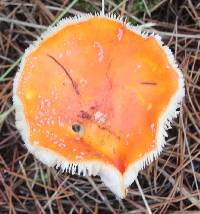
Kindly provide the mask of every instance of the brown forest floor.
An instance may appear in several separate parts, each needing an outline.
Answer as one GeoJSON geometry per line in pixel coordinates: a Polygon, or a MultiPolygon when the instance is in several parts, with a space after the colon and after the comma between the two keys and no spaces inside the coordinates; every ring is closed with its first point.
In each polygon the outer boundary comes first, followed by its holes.
{"type": "MultiPolygon", "coordinates": [[[[0,0],[0,214],[5,213],[147,213],[145,206],[135,181],[129,189],[128,196],[123,200],[118,199],[103,185],[98,177],[93,178],[73,176],[59,173],[55,169],[46,167],[29,154],[24,146],[19,134],[15,127],[14,118],[14,110],[12,106],[12,82],[17,69],[17,61],[29,44],[34,40],[64,11],[64,16],[69,16],[79,13],[101,11],[101,0],[81,0],[77,1],[59,0],[0,0]]],[[[200,211],[200,97],[200,0],[136,0],[122,1],[106,0],[106,12],[115,12],[124,16],[134,24],[154,23],[155,25],[145,30],[152,32],[157,31],[163,38],[164,42],[170,46],[175,54],[178,63],[184,74],[186,87],[186,95],[183,105],[183,114],[175,121],[167,139],[167,144],[159,158],[139,173],[139,180],[152,213],[179,213],[200,211]]]]}

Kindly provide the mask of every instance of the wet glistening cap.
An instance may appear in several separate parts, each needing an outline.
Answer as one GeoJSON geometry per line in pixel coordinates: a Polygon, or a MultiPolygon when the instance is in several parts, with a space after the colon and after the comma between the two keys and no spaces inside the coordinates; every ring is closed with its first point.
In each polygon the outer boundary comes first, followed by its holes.
{"type": "Polygon", "coordinates": [[[13,99],[16,112],[16,125],[19,130],[28,150],[40,160],[48,166],[57,166],[71,173],[99,175],[105,184],[118,196],[122,198],[126,196],[126,190],[136,178],[139,171],[151,162],[160,154],[165,143],[166,131],[172,120],[178,113],[177,109],[184,95],[184,83],[183,76],[176,63],[174,57],[168,47],[163,45],[161,39],[158,35],[141,33],[139,28],[126,24],[121,19],[114,16],[100,15],[88,15],[64,19],[55,27],[51,27],[42,36],[27,49],[20,65],[20,69],[14,80],[13,99]]]}

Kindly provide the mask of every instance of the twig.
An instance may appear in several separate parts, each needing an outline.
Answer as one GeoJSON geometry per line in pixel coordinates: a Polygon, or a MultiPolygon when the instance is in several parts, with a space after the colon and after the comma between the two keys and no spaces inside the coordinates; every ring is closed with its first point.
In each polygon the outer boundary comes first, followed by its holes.
{"type": "Polygon", "coordinates": [[[151,210],[146,199],[142,189],[139,182],[137,178],[136,177],[135,181],[141,194],[143,200],[149,214],[152,214],[151,210]]]}

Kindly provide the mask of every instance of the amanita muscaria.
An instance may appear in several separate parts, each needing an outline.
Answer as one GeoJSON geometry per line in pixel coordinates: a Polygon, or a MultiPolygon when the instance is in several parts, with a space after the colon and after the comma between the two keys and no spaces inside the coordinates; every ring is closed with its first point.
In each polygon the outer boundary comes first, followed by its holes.
{"type": "Polygon", "coordinates": [[[126,190],[137,177],[138,171],[157,157],[165,143],[166,131],[173,117],[177,116],[177,110],[184,95],[184,83],[183,76],[176,64],[173,56],[169,48],[163,45],[159,36],[142,34],[137,27],[132,26],[113,16],[97,15],[86,15],[69,19],[64,19],[55,27],[50,29],[37,41],[27,49],[21,63],[19,71],[14,80],[14,105],[16,109],[16,124],[29,151],[35,155],[41,161],[49,166],[61,166],[62,169],[72,173],[80,173],[92,175],[99,175],[106,185],[118,196],[122,198],[126,196],[126,190]]]}

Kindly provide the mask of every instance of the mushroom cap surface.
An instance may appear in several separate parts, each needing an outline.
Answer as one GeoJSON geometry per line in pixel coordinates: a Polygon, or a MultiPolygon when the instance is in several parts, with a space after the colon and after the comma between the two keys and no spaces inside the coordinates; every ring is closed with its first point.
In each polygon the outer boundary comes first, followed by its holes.
{"type": "Polygon", "coordinates": [[[126,190],[137,176],[138,171],[157,157],[165,143],[166,130],[173,117],[177,116],[177,110],[184,95],[184,83],[182,74],[178,68],[169,48],[163,45],[159,36],[142,34],[139,29],[123,22],[115,17],[86,15],[85,16],[62,20],[58,26],[50,29],[37,41],[30,47],[26,51],[14,81],[14,94],[13,98],[16,111],[16,124],[29,151],[48,166],[60,166],[71,173],[80,173],[92,175],[99,175],[108,187],[118,196],[122,198],[126,196],[126,190]]]}

